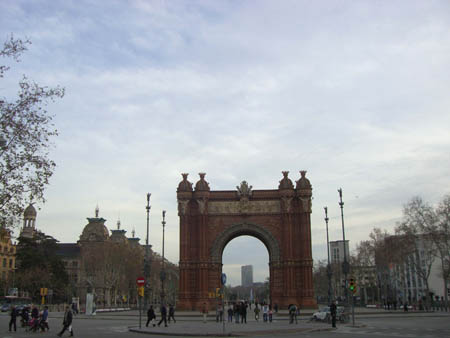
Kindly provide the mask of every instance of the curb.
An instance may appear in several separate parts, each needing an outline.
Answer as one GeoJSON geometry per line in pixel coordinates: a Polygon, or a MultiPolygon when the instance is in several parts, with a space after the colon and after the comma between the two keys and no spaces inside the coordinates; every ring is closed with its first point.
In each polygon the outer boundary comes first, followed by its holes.
{"type": "Polygon", "coordinates": [[[275,335],[278,333],[288,334],[289,333],[303,333],[318,332],[333,331],[337,328],[315,328],[293,329],[288,329],[252,331],[244,332],[240,331],[236,332],[232,332],[223,334],[219,333],[179,333],[160,331],[143,331],[145,330],[129,327],[129,331],[136,333],[152,335],[177,336],[190,337],[241,337],[257,335],[275,335]]]}

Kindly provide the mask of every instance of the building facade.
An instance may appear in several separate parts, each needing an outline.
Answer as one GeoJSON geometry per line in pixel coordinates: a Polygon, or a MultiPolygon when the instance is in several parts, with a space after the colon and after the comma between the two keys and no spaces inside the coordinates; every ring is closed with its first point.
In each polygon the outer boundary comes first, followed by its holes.
{"type": "Polygon", "coordinates": [[[11,232],[3,227],[0,230],[0,277],[2,281],[10,287],[14,287],[14,273],[16,264],[15,261],[16,249],[16,245],[12,243],[11,236],[11,232]]]}
{"type": "MultiPolygon", "coordinates": [[[[403,257],[395,262],[390,262],[384,276],[380,277],[384,282],[381,291],[385,299],[394,299],[398,301],[413,303],[418,303],[424,300],[428,293],[432,295],[433,299],[444,299],[450,295],[450,280],[446,286],[442,273],[442,267],[440,259],[435,256],[434,245],[430,238],[422,235],[416,237],[414,245],[415,250],[410,254],[403,257]]],[[[390,236],[387,240],[391,246],[397,244],[401,236],[390,236]]]]}
{"type": "MultiPolygon", "coordinates": [[[[79,303],[83,307],[88,293],[93,293],[97,308],[126,304],[137,304],[136,278],[142,274],[144,252],[145,246],[140,244],[133,229],[131,238],[126,237],[126,231],[122,229],[120,221],[117,222],[117,228],[110,231],[106,226],[106,219],[99,216],[98,206],[95,211],[95,217],[87,218],[88,222],[84,227],[78,241],[74,243],[57,243],[57,254],[62,260],[69,278],[67,289],[68,302],[74,297],[79,299],[79,303]]],[[[167,299],[175,304],[178,284],[178,267],[165,260],[167,299]]],[[[152,257],[151,292],[152,302],[158,302],[161,286],[160,277],[161,256],[149,250],[152,257]]],[[[24,212],[24,225],[21,231],[21,236],[31,238],[37,233],[36,224],[37,213],[33,206],[29,206],[24,212]]]]}
{"type": "MultiPolygon", "coordinates": [[[[330,248],[331,263],[333,264],[340,263],[344,262],[344,241],[340,240],[341,241],[331,241],[329,242],[330,248]]],[[[350,255],[349,246],[349,242],[347,239],[345,242],[345,252],[347,259],[347,261],[349,261],[350,255]]]]}

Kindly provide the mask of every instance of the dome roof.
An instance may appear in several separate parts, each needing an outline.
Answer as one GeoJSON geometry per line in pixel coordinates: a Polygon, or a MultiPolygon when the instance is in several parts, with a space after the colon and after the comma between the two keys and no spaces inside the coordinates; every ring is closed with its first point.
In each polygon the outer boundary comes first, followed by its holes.
{"type": "Polygon", "coordinates": [[[200,179],[196,184],[195,189],[197,191],[210,191],[210,188],[208,183],[204,178],[206,174],[204,173],[199,173],[200,179]]]}
{"type": "Polygon", "coordinates": [[[293,183],[292,182],[288,177],[288,175],[289,171],[283,171],[282,173],[284,177],[283,178],[279,183],[279,189],[294,189],[293,183]]]}
{"type": "Polygon", "coordinates": [[[182,173],[183,180],[179,183],[177,190],[177,192],[191,192],[193,191],[192,187],[192,183],[191,183],[187,180],[188,174],[189,173],[182,173]]]}
{"type": "Polygon", "coordinates": [[[25,218],[32,217],[36,217],[37,213],[36,210],[32,204],[30,204],[24,211],[24,216],[25,218]]]}
{"type": "Polygon", "coordinates": [[[80,241],[104,241],[109,239],[109,234],[108,230],[104,224],[106,220],[102,218],[88,218],[89,223],[85,226],[81,235],[80,236],[80,241]]]}
{"type": "Polygon", "coordinates": [[[297,183],[296,186],[297,189],[311,189],[312,187],[309,180],[305,177],[306,173],[306,171],[304,170],[302,171],[300,171],[301,177],[296,183],[297,183]]]}

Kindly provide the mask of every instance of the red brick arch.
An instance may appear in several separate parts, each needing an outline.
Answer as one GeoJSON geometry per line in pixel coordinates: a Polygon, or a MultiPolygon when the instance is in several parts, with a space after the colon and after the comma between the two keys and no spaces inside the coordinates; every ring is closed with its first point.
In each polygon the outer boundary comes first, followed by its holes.
{"type": "Polygon", "coordinates": [[[208,298],[208,294],[220,286],[220,278],[222,271],[222,257],[223,251],[228,242],[239,236],[248,235],[258,238],[264,243],[269,253],[270,285],[270,297],[272,304],[277,304],[281,308],[285,308],[292,303],[305,307],[316,307],[313,292],[310,218],[312,190],[309,180],[305,176],[306,172],[302,171],[295,188],[288,176],[288,172],[283,172],[284,177],[276,190],[253,190],[244,180],[236,190],[224,191],[211,191],[202,172],[194,190],[191,183],[187,180],[187,174],[183,174],[183,181],[178,185],[177,194],[180,223],[180,279],[178,309],[191,310],[200,310],[204,303],[212,307],[216,304],[214,300],[208,298]]]}

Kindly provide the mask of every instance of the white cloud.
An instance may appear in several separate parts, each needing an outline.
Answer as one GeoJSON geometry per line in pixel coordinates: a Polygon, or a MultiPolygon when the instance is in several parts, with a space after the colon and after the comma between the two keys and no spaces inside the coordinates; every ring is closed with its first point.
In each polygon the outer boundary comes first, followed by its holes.
{"type": "MultiPolygon", "coordinates": [[[[298,170],[306,168],[314,189],[312,232],[315,258],[323,258],[324,229],[323,206],[328,205],[330,212],[330,233],[333,240],[341,237],[337,188],[344,188],[346,226],[352,246],[367,236],[373,226],[392,227],[401,215],[402,204],[418,193],[433,204],[450,190],[448,179],[450,141],[449,131],[450,43],[449,4],[445,2],[368,2],[312,3],[308,1],[276,2],[217,2],[111,1],[108,6],[95,1],[60,3],[17,1],[0,3],[0,35],[31,36],[33,44],[16,69],[18,74],[26,73],[41,84],[66,86],[67,94],[63,100],[49,106],[60,132],[53,155],[58,167],[47,193],[48,202],[38,214],[38,227],[65,242],[75,241],[98,202],[109,227],[113,229],[119,213],[128,234],[135,226],[138,236],[145,238],[145,194],[152,191],[151,240],[156,250],[161,250],[161,209],[168,210],[167,255],[173,261],[178,262],[178,222],[175,195],[181,172],[189,172],[191,182],[197,182],[197,172],[206,171],[212,189],[234,189],[244,178],[256,189],[276,189],[283,170],[291,170],[291,179],[299,179],[298,170]]],[[[0,95],[13,93],[9,82],[0,95]]]]}

